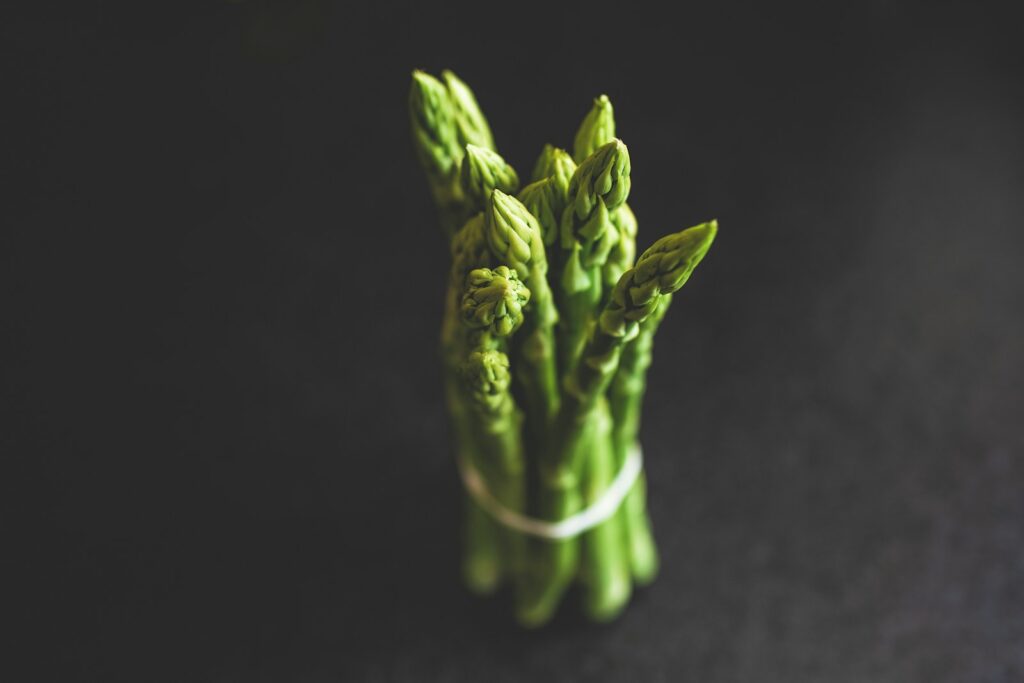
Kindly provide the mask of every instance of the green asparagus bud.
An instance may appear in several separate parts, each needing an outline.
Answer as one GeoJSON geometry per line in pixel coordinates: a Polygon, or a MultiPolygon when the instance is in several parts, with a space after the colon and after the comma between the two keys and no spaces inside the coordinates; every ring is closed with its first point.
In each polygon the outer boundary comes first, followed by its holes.
{"type": "Polygon", "coordinates": [[[630,188],[630,160],[627,147],[618,139],[614,139],[598,149],[581,163],[572,177],[569,187],[569,197],[576,220],[581,221],[586,219],[594,209],[597,199],[601,198],[610,211],[615,209],[627,199],[630,188]]]}
{"type": "Polygon", "coordinates": [[[547,142],[543,148],[534,165],[531,175],[531,182],[535,182],[549,177],[552,173],[551,169],[552,167],[554,153],[557,148],[547,142]]]}
{"type": "Polygon", "coordinates": [[[523,308],[529,300],[530,292],[518,278],[515,271],[503,266],[494,269],[482,268],[471,271],[466,278],[466,286],[461,305],[461,316],[464,323],[472,329],[486,329],[496,336],[505,337],[510,335],[519,328],[523,321],[523,308]]]}
{"type": "Polygon", "coordinates": [[[579,358],[589,325],[605,297],[602,269],[619,237],[610,216],[628,197],[630,164],[627,147],[620,141],[615,139],[600,148],[581,163],[572,176],[568,190],[568,202],[560,221],[560,237],[558,305],[563,315],[558,338],[559,363],[564,372],[570,372],[579,358]]]}
{"type": "Polygon", "coordinates": [[[661,294],[674,292],[683,286],[709,249],[717,232],[717,221],[711,221],[662,238],[655,242],[638,260],[635,267],[623,274],[613,290],[611,299],[599,318],[599,326],[602,333],[609,336],[625,339],[635,336],[638,324],[647,318],[656,309],[661,294]]]}
{"type": "Polygon", "coordinates": [[[495,148],[490,128],[486,119],[482,113],[471,89],[450,70],[445,70],[441,72],[446,84],[453,110],[455,127],[460,147],[471,144],[493,150],[495,148]]]}
{"type": "Polygon", "coordinates": [[[460,182],[467,201],[476,208],[482,208],[495,188],[510,193],[518,190],[519,180],[515,171],[500,155],[488,149],[467,143],[461,167],[460,182]]]}
{"type": "Polygon", "coordinates": [[[543,242],[547,247],[553,244],[558,233],[561,213],[557,196],[557,189],[554,185],[554,178],[548,177],[532,183],[523,188],[517,198],[531,214],[536,217],[541,229],[543,242]]]}
{"type": "Polygon", "coordinates": [[[510,366],[508,356],[498,350],[472,351],[464,367],[463,375],[470,393],[476,404],[482,409],[495,412],[507,398],[511,380],[510,366]]]}
{"type": "MultiPolygon", "coordinates": [[[[571,251],[572,255],[567,263],[567,269],[578,261],[578,266],[585,270],[601,267],[605,264],[612,249],[619,239],[618,233],[603,199],[598,197],[590,215],[583,222],[565,221],[562,225],[562,247],[571,251]]],[[[562,281],[568,291],[574,291],[568,284],[573,278],[567,275],[571,279],[562,281]]]]}
{"type": "Polygon", "coordinates": [[[409,98],[409,103],[412,134],[416,151],[422,165],[430,177],[437,179],[446,177],[453,172],[462,154],[462,147],[458,141],[453,105],[448,91],[442,83],[427,73],[417,70],[413,74],[409,98]]]}
{"type": "MultiPolygon", "coordinates": [[[[485,235],[489,246],[497,258],[518,272],[530,273],[532,267],[542,267],[546,272],[546,258],[540,226],[536,218],[515,198],[498,189],[494,189],[485,208],[485,235]]],[[[527,277],[529,286],[533,285],[527,277]]]]}
{"type": "Polygon", "coordinates": [[[599,148],[615,138],[615,124],[612,104],[605,94],[593,100],[593,106],[584,119],[574,139],[573,156],[576,162],[580,163],[599,148]]]}
{"type": "Polygon", "coordinates": [[[567,201],[569,184],[577,166],[573,159],[565,150],[546,144],[535,164],[531,180],[535,182],[552,176],[558,189],[558,194],[563,203],[567,201]]]}
{"type": "MultiPolygon", "coordinates": [[[[562,248],[573,252],[566,263],[566,269],[587,270],[603,266],[612,248],[618,240],[618,232],[612,222],[610,212],[617,209],[627,198],[630,185],[629,175],[630,167],[627,147],[618,140],[612,140],[589,157],[576,169],[569,186],[569,204],[563,214],[560,228],[562,248]]],[[[563,285],[571,292],[580,290],[570,288],[570,282],[576,287],[584,286],[577,273],[563,274],[563,285]]],[[[591,282],[585,287],[600,287],[601,282],[591,282]]]]}

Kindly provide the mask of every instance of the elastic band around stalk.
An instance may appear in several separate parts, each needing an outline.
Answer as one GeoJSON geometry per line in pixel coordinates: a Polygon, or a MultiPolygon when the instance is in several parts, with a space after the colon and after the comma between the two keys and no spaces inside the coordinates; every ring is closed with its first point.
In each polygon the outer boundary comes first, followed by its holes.
{"type": "Polygon", "coordinates": [[[642,469],[643,459],[640,447],[636,445],[630,450],[624,463],[613,481],[596,501],[582,510],[568,517],[556,522],[529,517],[506,507],[495,498],[488,488],[481,474],[475,467],[462,457],[457,458],[458,469],[464,486],[477,503],[497,521],[506,527],[522,533],[549,540],[560,540],[573,538],[596,526],[613,515],[631,489],[642,469]]]}

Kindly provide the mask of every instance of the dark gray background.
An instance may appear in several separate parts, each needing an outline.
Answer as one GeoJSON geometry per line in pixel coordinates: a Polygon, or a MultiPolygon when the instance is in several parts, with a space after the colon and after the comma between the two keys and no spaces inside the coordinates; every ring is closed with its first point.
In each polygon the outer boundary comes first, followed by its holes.
{"type": "Polygon", "coordinates": [[[308,1],[212,3],[196,14],[85,3],[5,17],[8,158],[4,272],[10,278],[4,420],[4,565],[14,639],[0,662],[3,681],[118,681],[871,681],[1020,681],[1024,675],[1024,442],[1022,431],[1024,249],[1024,53],[1011,9],[976,3],[798,5],[710,3],[668,14],[552,2],[540,9],[489,4],[358,7],[308,1]],[[408,139],[405,97],[411,68],[453,68],[475,88],[505,156],[525,173],[544,141],[567,145],[592,96],[608,92],[631,156],[641,243],[715,216],[722,226],[714,249],[675,304],[658,340],[643,433],[663,574],[614,625],[595,628],[568,612],[539,634],[516,631],[504,600],[480,601],[465,594],[457,579],[459,490],[449,451],[436,351],[446,254],[408,139]]]}

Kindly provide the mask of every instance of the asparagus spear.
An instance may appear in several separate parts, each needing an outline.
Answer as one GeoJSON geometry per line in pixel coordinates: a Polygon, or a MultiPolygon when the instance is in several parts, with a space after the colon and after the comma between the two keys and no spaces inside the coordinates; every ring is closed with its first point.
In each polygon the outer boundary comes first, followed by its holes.
{"type": "MultiPolygon", "coordinates": [[[[624,546],[626,523],[624,512],[620,509],[617,513],[589,531],[583,538],[583,561],[584,607],[591,618],[600,621],[609,620],[618,614],[628,601],[631,591],[629,558],[624,546]]],[[[636,220],[624,201],[608,214],[617,236],[601,269],[600,291],[589,290],[592,311],[598,310],[621,275],[632,266],[635,255],[636,220]]],[[[602,399],[597,406],[595,418],[601,431],[595,438],[583,471],[583,486],[588,504],[594,501],[610,484],[622,463],[617,463],[610,439],[611,422],[607,402],[602,399]]],[[[612,104],[606,95],[594,99],[592,108],[580,125],[574,141],[574,157],[581,162],[602,147],[615,139],[615,123],[612,104]]],[[[566,348],[574,361],[576,348],[566,348]]],[[[583,339],[572,339],[571,344],[580,345],[583,339]]]]}
{"type": "Polygon", "coordinates": [[[413,142],[421,165],[425,171],[434,201],[438,209],[439,220],[445,233],[449,238],[464,220],[463,197],[458,182],[459,165],[463,152],[456,127],[454,110],[448,89],[432,75],[416,70],[413,75],[409,98],[409,108],[413,142]]]}
{"type": "Polygon", "coordinates": [[[513,168],[497,153],[489,149],[467,143],[461,165],[460,182],[467,206],[474,212],[483,210],[486,202],[495,188],[511,193],[516,191],[519,186],[518,176],[513,168]]]}
{"type": "MultiPolygon", "coordinates": [[[[538,220],[542,231],[543,241],[548,252],[549,273],[560,272],[559,249],[555,248],[559,236],[561,217],[568,203],[569,184],[577,167],[568,153],[551,145],[546,145],[537,161],[533,173],[533,182],[520,192],[519,199],[538,220]]],[[[549,282],[554,289],[557,283],[549,282]]]]}
{"type": "MultiPolygon", "coordinates": [[[[625,517],[617,512],[586,532],[582,539],[582,561],[583,605],[588,616],[595,621],[608,621],[618,615],[628,602],[632,589],[629,557],[626,551],[625,517]]],[[[611,435],[612,425],[607,401],[601,396],[592,415],[593,431],[582,473],[584,501],[591,505],[604,494],[618,472],[612,447],[611,435]]]]}
{"type": "Polygon", "coordinates": [[[451,238],[457,229],[477,210],[466,197],[459,181],[460,167],[467,145],[471,144],[481,149],[493,151],[494,145],[489,127],[470,88],[450,71],[443,72],[444,83],[424,72],[417,70],[413,74],[409,98],[409,108],[413,142],[420,162],[426,173],[432,194],[439,213],[439,220],[446,235],[451,238]]]}
{"type": "Polygon", "coordinates": [[[563,374],[570,372],[579,356],[589,323],[602,298],[603,281],[602,270],[619,234],[609,214],[625,201],[630,189],[630,164],[628,150],[622,142],[616,139],[600,147],[577,168],[568,186],[568,203],[563,213],[560,226],[562,254],[562,270],[558,289],[558,306],[563,315],[558,337],[559,365],[563,374]]]}
{"type": "MultiPolygon", "coordinates": [[[[613,246],[603,270],[604,291],[609,292],[623,272],[632,266],[635,258],[637,225],[635,217],[626,202],[610,213],[611,219],[618,232],[618,239],[613,246]]],[[[580,162],[599,148],[615,139],[615,122],[612,104],[606,95],[602,95],[594,100],[593,106],[582,122],[576,134],[574,145],[574,156],[580,162]]]]}
{"type": "Polygon", "coordinates": [[[450,70],[444,70],[441,75],[445,82],[451,103],[457,138],[460,148],[470,144],[491,150],[496,150],[488,122],[484,116],[471,89],[450,70]]]}
{"type": "Polygon", "coordinates": [[[495,188],[486,207],[484,222],[484,236],[494,256],[502,263],[506,263],[519,273],[531,292],[531,301],[526,309],[523,334],[517,336],[515,349],[517,372],[516,378],[523,390],[531,448],[538,448],[544,441],[549,427],[558,411],[559,401],[554,349],[553,328],[558,318],[546,277],[547,263],[539,225],[536,218],[516,199],[495,188]]]}
{"type": "Polygon", "coordinates": [[[467,276],[460,308],[462,320],[470,329],[487,332],[497,337],[507,337],[517,330],[524,320],[523,309],[530,299],[530,292],[518,278],[516,272],[505,266],[499,266],[493,270],[486,268],[473,269],[467,276]]]}
{"type": "Polygon", "coordinates": [[[535,163],[531,177],[531,183],[550,177],[554,177],[564,202],[567,198],[568,188],[571,178],[577,167],[577,163],[573,159],[566,151],[547,143],[535,163]]]}
{"type": "Polygon", "coordinates": [[[593,106],[584,119],[575,136],[573,148],[573,157],[576,163],[581,163],[599,148],[615,138],[615,124],[613,108],[609,98],[603,94],[593,100],[593,106]]]}
{"type": "Polygon", "coordinates": [[[545,246],[553,244],[558,233],[561,214],[564,209],[564,203],[559,206],[556,186],[552,177],[545,178],[532,182],[521,190],[517,198],[524,206],[537,219],[541,232],[542,240],[545,246]]]}
{"type": "Polygon", "coordinates": [[[622,347],[637,336],[640,325],[655,312],[663,295],[673,293],[683,286],[709,249],[717,232],[717,222],[711,221],[659,239],[638,259],[635,267],[627,271],[620,278],[600,316],[579,363],[565,379],[563,406],[555,430],[554,448],[547,463],[548,477],[573,477],[579,470],[580,455],[577,447],[581,433],[599,398],[603,396],[617,368],[622,347]]]}
{"type": "MultiPolygon", "coordinates": [[[[613,418],[612,441],[617,469],[623,465],[630,449],[637,443],[647,370],[651,362],[654,336],[671,302],[672,294],[663,294],[657,308],[639,327],[637,337],[626,345],[623,350],[618,368],[609,391],[611,411],[613,418]]],[[[658,556],[646,507],[646,479],[642,472],[633,488],[623,502],[620,513],[624,523],[632,576],[642,586],[652,581],[658,569],[658,556]]]]}
{"type": "MultiPolygon", "coordinates": [[[[624,534],[630,529],[627,538],[630,545],[630,561],[635,578],[642,584],[652,581],[657,568],[657,555],[650,529],[645,502],[645,479],[642,472],[639,480],[618,512],[616,520],[609,520],[612,526],[619,526],[624,534]]],[[[611,220],[618,233],[618,239],[612,247],[602,270],[603,290],[601,306],[607,303],[607,296],[623,273],[633,266],[636,255],[637,221],[628,204],[624,201],[611,215],[611,220]]],[[[577,133],[574,149],[578,157],[583,157],[612,140],[615,135],[615,123],[612,105],[605,95],[594,100],[594,105],[582,123],[577,133]]],[[[612,554],[604,568],[610,576],[608,585],[615,586],[614,578],[620,565],[618,555],[612,554]]],[[[630,444],[626,449],[619,448],[614,451],[616,470],[622,466],[630,444]]],[[[613,431],[621,437],[620,423],[614,412],[617,406],[613,403],[613,431]]],[[[635,343],[630,343],[624,351],[623,361],[628,365],[627,358],[635,343]]],[[[625,369],[621,365],[615,376],[616,382],[625,369]]]]}
{"type": "Polygon", "coordinates": [[[473,401],[473,405],[481,419],[478,424],[483,449],[478,453],[474,463],[485,478],[490,489],[502,504],[514,510],[522,510],[524,505],[523,456],[521,443],[519,439],[519,415],[509,390],[511,380],[508,357],[504,352],[491,349],[471,351],[464,367],[464,376],[473,401]]]}
{"type": "MultiPolygon", "coordinates": [[[[471,460],[484,478],[495,497],[509,510],[525,511],[525,466],[520,433],[521,415],[509,391],[510,380],[508,356],[492,347],[518,329],[523,321],[523,309],[531,294],[510,269],[502,265],[495,269],[475,269],[468,274],[460,308],[462,321],[473,332],[474,346],[463,368],[463,375],[475,413],[474,430],[476,451],[471,460]]],[[[499,530],[502,571],[515,578],[521,575],[524,558],[524,538],[518,533],[503,528],[499,530]]]]}

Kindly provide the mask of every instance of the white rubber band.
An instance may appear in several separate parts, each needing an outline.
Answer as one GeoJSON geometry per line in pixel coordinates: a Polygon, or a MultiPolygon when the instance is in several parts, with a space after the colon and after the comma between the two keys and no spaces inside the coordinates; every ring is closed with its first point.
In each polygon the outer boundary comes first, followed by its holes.
{"type": "Polygon", "coordinates": [[[604,521],[613,515],[631,489],[642,469],[642,452],[639,445],[630,450],[623,465],[612,482],[594,503],[567,518],[554,522],[529,517],[505,507],[491,493],[479,471],[463,458],[457,458],[459,473],[466,489],[478,504],[502,525],[525,534],[552,540],[574,538],[604,521]]]}

